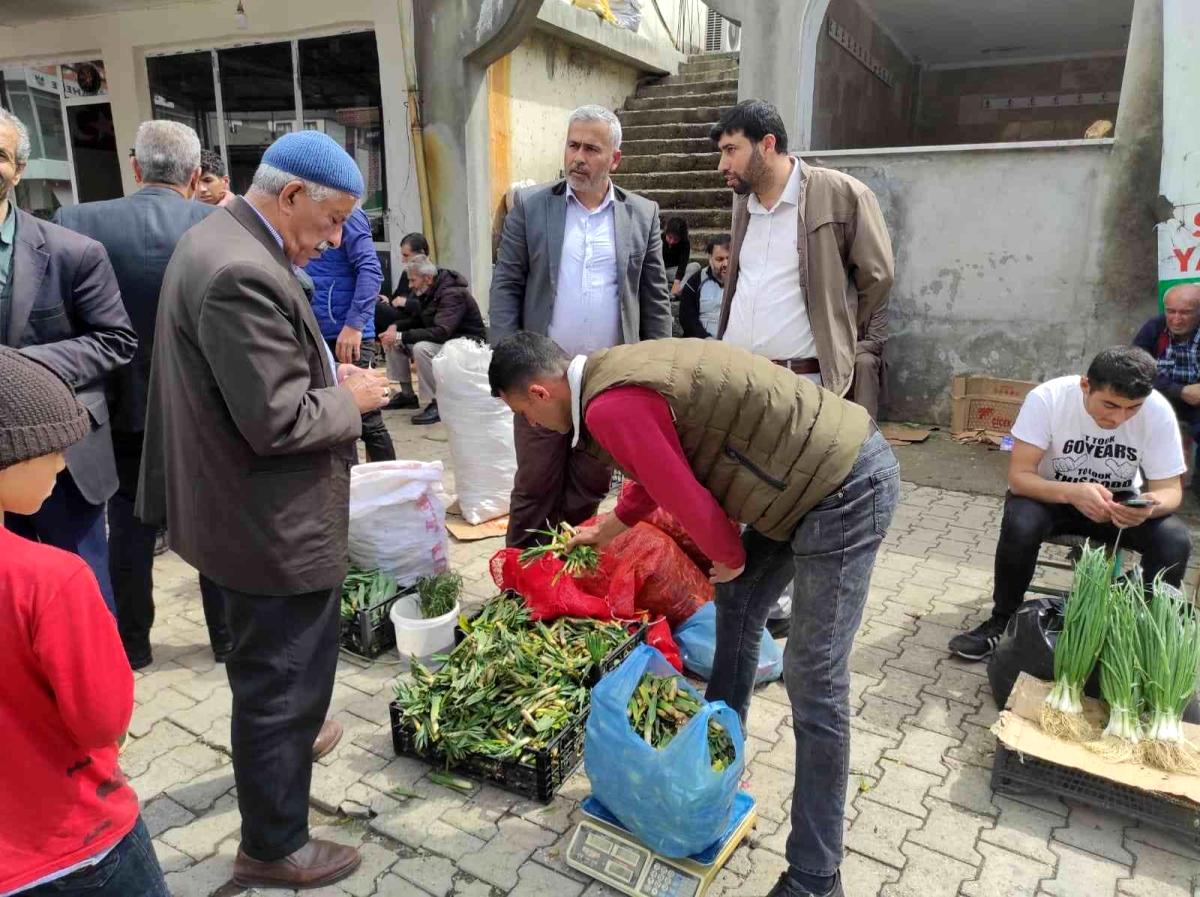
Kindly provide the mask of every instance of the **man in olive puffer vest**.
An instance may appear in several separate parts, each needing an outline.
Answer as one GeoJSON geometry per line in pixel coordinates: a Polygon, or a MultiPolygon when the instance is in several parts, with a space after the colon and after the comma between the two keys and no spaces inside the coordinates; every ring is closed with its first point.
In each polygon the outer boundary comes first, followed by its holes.
{"type": "Polygon", "coordinates": [[[575,543],[602,546],[660,506],[674,515],[713,563],[711,578],[716,584],[717,645],[707,699],[724,701],[746,719],[767,612],[790,577],[794,581],[793,622],[785,653],[784,674],[792,708],[797,754],[791,831],[786,848],[790,867],[770,895],[840,895],[844,798],[849,763],[849,654],[861,619],[874,559],[899,497],[899,467],[891,451],[862,408],[759,356],[715,340],[665,339],[615,347],[571,359],[548,337],[521,331],[496,346],[488,375],[493,392],[531,424],[573,436],[573,446],[623,470],[634,482],[612,513],[576,534],[575,543]]]}

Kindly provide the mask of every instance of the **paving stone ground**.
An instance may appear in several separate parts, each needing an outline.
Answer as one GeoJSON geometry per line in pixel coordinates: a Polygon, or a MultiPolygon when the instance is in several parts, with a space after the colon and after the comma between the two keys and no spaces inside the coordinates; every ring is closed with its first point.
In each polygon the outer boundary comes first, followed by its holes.
{"type": "MultiPolygon", "coordinates": [[[[956,662],[944,650],[949,635],[986,617],[1001,500],[905,483],[901,505],[878,559],[865,618],[853,654],[851,779],[846,810],[845,889],[850,897],[1043,897],[1199,897],[1200,850],[1161,830],[1045,795],[999,796],[988,785],[995,740],[987,728],[997,719],[983,667],[956,662]]],[[[570,779],[552,804],[543,808],[485,784],[466,796],[431,783],[426,764],[393,755],[386,709],[395,679],[404,670],[394,654],[370,664],[342,655],[330,713],[347,728],[341,746],[313,770],[312,834],[360,846],[364,862],[353,878],[309,894],[319,897],[400,897],[404,895],[599,897],[616,893],[569,870],[563,859],[566,838],[589,788],[581,770],[570,779]],[[400,785],[424,799],[399,799],[391,791],[400,785]]],[[[136,709],[122,763],[136,791],[174,897],[229,897],[242,891],[229,883],[239,828],[229,742],[230,694],[224,672],[209,653],[195,572],[170,552],[155,563],[157,619],[153,634],[154,665],[137,674],[136,709]]],[[[759,802],[760,823],[717,878],[712,896],[762,897],[783,869],[794,745],[785,690],[776,682],[757,691],[751,713],[747,784],[759,802]]],[[[413,428],[403,413],[386,413],[401,458],[450,460],[443,426],[413,428]]],[[[494,594],[484,562],[500,545],[496,540],[450,544],[451,563],[465,575],[468,602],[479,603],[494,594]]]]}

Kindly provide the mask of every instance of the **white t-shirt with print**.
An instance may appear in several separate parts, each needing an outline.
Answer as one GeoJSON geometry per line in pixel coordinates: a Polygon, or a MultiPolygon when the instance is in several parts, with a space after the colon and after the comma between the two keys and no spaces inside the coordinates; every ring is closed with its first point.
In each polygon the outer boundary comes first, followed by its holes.
{"type": "Polygon", "coordinates": [[[1140,490],[1142,480],[1139,467],[1149,480],[1167,479],[1184,473],[1186,468],[1179,429],[1172,407],[1162,395],[1153,390],[1136,414],[1116,429],[1104,429],[1087,413],[1079,376],[1065,376],[1048,381],[1036,387],[1027,396],[1011,431],[1015,438],[1044,450],[1038,469],[1040,476],[1052,481],[1098,483],[1111,491],[1140,490]]]}

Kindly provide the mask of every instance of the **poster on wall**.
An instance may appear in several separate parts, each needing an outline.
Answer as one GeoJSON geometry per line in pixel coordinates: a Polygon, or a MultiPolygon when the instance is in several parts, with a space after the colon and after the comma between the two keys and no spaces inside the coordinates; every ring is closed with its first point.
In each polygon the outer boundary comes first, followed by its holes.
{"type": "Polygon", "coordinates": [[[1160,193],[1170,204],[1173,210],[1171,218],[1157,224],[1159,301],[1170,288],[1181,283],[1200,282],[1200,164],[1195,160],[1196,149],[1200,144],[1200,119],[1195,110],[1195,85],[1200,83],[1200,5],[1193,0],[1164,0],[1164,31],[1163,142],[1160,193]]]}

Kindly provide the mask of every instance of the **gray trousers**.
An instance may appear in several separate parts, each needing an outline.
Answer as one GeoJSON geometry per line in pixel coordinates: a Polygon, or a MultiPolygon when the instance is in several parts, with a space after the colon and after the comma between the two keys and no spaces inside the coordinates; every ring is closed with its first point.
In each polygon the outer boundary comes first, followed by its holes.
{"type": "Polygon", "coordinates": [[[410,361],[415,360],[417,368],[418,380],[417,388],[420,404],[425,405],[436,400],[436,382],[433,371],[432,362],[443,347],[441,343],[423,342],[410,344],[398,345],[387,353],[387,371],[389,379],[402,385],[412,386],[412,374],[410,361]]]}

